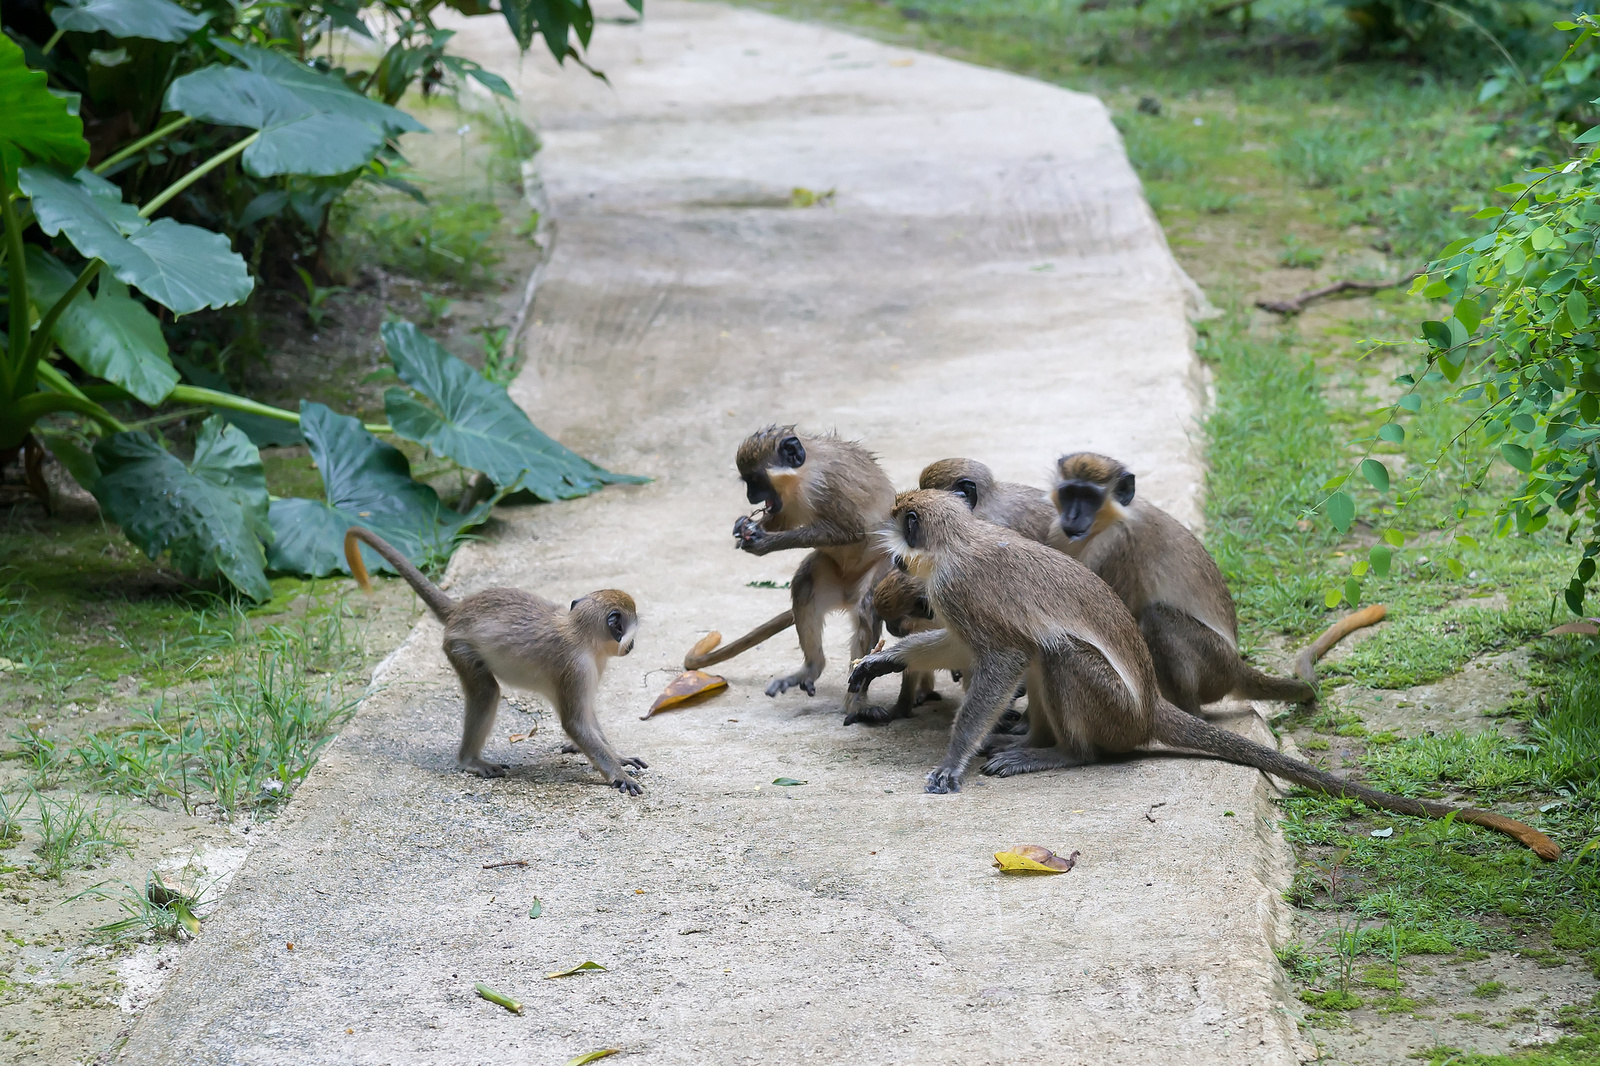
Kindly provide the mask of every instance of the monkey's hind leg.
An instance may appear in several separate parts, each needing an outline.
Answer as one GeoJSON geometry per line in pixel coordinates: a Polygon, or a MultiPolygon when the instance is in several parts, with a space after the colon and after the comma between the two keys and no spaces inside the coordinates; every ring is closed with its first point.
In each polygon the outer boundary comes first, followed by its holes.
{"type": "Polygon", "coordinates": [[[462,687],[465,705],[462,741],[458,754],[458,763],[462,768],[485,777],[505,776],[507,766],[490,763],[481,758],[481,754],[496,715],[501,694],[499,686],[490,669],[476,653],[471,644],[464,641],[453,641],[445,645],[445,654],[457,673],[462,687]]]}
{"type": "Polygon", "coordinates": [[[1186,613],[1161,604],[1154,604],[1145,609],[1139,617],[1139,626],[1151,653],[1161,694],[1183,711],[1199,716],[1202,705],[1222,699],[1232,688],[1239,653],[1207,626],[1186,613]]]}
{"type": "MultiPolygon", "coordinates": [[[[912,708],[916,705],[916,692],[921,683],[916,675],[909,673],[903,677],[899,696],[893,708],[887,709],[865,706],[866,692],[847,692],[845,699],[846,724],[871,716],[879,722],[910,716],[912,708]]],[[[856,662],[870,654],[879,642],[882,630],[882,624],[873,607],[871,592],[869,587],[859,595],[851,606],[853,628],[851,648],[851,663],[856,662]]],[[[847,601],[848,593],[841,595],[841,599],[847,601]]]]}
{"type": "Polygon", "coordinates": [[[831,610],[842,605],[840,579],[831,561],[814,550],[800,564],[791,581],[791,597],[796,632],[804,658],[801,669],[791,674],[774,679],[765,690],[768,697],[775,697],[791,688],[800,688],[809,696],[815,696],[815,683],[825,665],[822,637],[824,616],[831,610]]]}

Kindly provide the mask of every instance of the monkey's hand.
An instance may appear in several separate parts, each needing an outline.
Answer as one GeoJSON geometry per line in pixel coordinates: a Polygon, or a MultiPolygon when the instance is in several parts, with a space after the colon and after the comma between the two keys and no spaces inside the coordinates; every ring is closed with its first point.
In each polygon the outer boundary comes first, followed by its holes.
{"type": "Polygon", "coordinates": [[[636,796],[642,794],[644,788],[632,776],[623,772],[619,777],[608,782],[612,788],[613,787],[623,794],[636,796]]]}
{"type": "Polygon", "coordinates": [[[938,794],[957,793],[961,791],[961,775],[953,770],[942,767],[929,772],[925,789],[926,793],[938,794]]]}
{"type": "Polygon", "coordinates": [[[734,525],[733,534],[738,549],[758,556],[764,555],[772,550],[770,534],[748,515],[738,517],[734,525]]]}
{"type": "Polygon", "coordinates": [[[897,702],[893,707],[865,706],[847,715],[842,723],[847,726],[852,724],[881,725],[902,718],[912,718],[912,709],[897,702]]]}
{"type": "Polygon", "coordinates": [[[857,660],[854,665],[848,681],[848,690],[853,693],[860,692],[869,685],[872,680],[887,674],[904,672],[907,667],[903,659],[891,653],[874,653],[857,660]]]}

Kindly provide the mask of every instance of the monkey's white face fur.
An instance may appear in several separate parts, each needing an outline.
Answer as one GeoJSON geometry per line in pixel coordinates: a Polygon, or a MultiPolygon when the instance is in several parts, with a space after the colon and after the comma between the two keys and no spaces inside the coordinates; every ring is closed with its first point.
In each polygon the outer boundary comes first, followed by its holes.
{"type": "Polygon", "coordinates": [[[897,568],[920,580],[927,580],[931,575],[934,564],[931,555],[924,551],[910,546],[898,521],[892,520],[878,530],[875,535],[897,568]]]}

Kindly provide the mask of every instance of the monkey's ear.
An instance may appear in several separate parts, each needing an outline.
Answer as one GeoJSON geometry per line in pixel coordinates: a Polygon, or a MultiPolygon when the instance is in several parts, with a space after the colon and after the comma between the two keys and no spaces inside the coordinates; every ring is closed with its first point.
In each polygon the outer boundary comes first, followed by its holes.
{"type": "Polygon", "coordinates": [[[581,598],[571,600],[569,610],[575,610],[577,606],[581,600],[581,598]]]}
{"type": "Polygon", "coordinates": [[[802,443],[796,436],[789,436],[779,443],[777,455],[780,462],[787,467],[798,468],[804,464],[806,459],[806,453],[802,443]]]}
{"type": "Polygon", "coordinates": [[[1113,491],[1114,497],[1120,505],[1127,506],[1133,499],[1135,495],[1135,475],[1129,472],[1123,474],[1117,481],[1113,491]]]}
{"type": "Polygon", "coordinates": [[[954,483],[952,491],[963,499],[969,509],[975,509],[978,502],[977,498],[978,494],[975,483],[972,479],[963,478],[954,483]]]}

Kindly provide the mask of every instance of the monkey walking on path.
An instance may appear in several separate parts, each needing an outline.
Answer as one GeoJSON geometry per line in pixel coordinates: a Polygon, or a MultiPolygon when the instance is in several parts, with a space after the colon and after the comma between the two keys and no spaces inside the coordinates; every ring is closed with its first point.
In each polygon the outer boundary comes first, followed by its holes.
{"type": "MultiPolygon", "coordinates": [[[[811,548],[790,581],[791,609],[727,645],[685,657],[685,670],[700,669],[729,659],[794,624],[805,661],[797,672],[772,680],[765,692],[773,698],[793,687],[815,696],[815,682],[825,666],[822,633],[824,616],[835,610],[850,611],[854,626],[851,660],[864,656],[878,641],[880,624],[871,606],[871,588],[888,568],[887,554],[871,533],[885,522],[894,499],[894,489],[872,455],[859,444],[830,435],[800,435],[793,426],[770,426],[751,435],[737,448],[736,463],[750,503],[764,506],[759,517],[740,516],[733,529],[737,548],[758,556],[791,548],[811,548]]],[[[855,714],[865,698],[853,692],[846,700],[846,715],[855,714]]]]}
{"type": "Polygon", "coordinates": [[[627,593],[610,589],[596,591],[572,601],[568,611],[530,592],[504,587],[485,589],[457,602],[428,580],[401,552],[367,529],[352,527],[346,531],[344,550],[351,572],[363,591],[373,591],[357,542],[366,542],[397,570],[444,625],[443,648],[460,681],[465,701],[463,735],[457,759],[461,767],[486,777],[504,776],[506,767],[485,761],[481,755],[500,701],[500,683],[542,694],[554,704],[563,729],[573,743],[562,750],[583,753],[614,788],[637,796],[643,788],[623,767],[648,768],[641,759],[617,755],[606,741],[596,717],[597,689],[607,660],[630,654],[638,624],[635,603],[627,593]]]}
{"type": "Polygon", "coordinates": [[[1371,607],[1340,622],[1297,659],[1297,678],[1274,678],[1244,661],[1237,649],[1237,622],[1234,602],[1216,562],[1190,530],[1158,507],[1135,497],[1135,476],[1122,463],[1102,455],[1080,451],[1058,459],[1058,483],[1051,494],[1058,514],[1047,542],[1096,573],[1120,597],[1136,621],[1152,656],[1161,695],[1183,710],[1198,716],[1201,706],[1232,694],[1241,698],[1307,702],[1316,699],[1314,661],[1334,643],[1352,630],[1381,621],[1385,610],[1371,607]]]}
{"type": "Polygon", "coordinates": [[[982,771],[1001,776],[1087,764],[1106,754],[1128,753],[1154,742],[1257,768],[1323,794],[1349,797],[1378,808],[1421,817],[1455,817],[1514,837],[1547,861],[1559,858],[1560,850],[1549,837],[1520,822],[1486,811],[1391,795],[1334,776],[1185,713],[1160,695],[1152,657],[1130,612],[1110,588],[1075,559],[979,520],[949,493],[916,490],[897,497],[887,537],[895,564],[924,582],[929,605],[945,630],[914,634],[891,648],[857,661],[848,683],[853,690],[885,673],[942,668],[954,643],[972,661],[970,689],[956,713],[946,757],[927,777],[927,792],[958,792],[965,773],[1024,676],[1029,690],[1029,733],[1015,745],[990,756],[982,771]]]}

